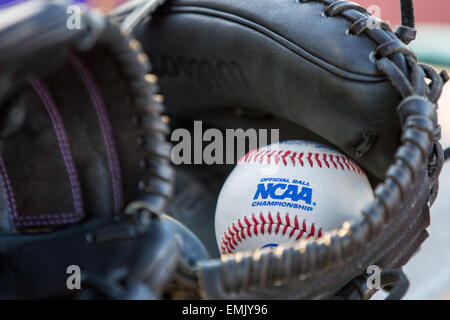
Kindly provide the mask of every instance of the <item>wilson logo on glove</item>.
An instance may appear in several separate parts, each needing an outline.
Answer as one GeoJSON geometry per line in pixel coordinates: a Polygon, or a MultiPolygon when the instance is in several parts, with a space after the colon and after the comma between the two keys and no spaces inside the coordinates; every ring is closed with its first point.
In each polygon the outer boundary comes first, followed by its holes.
{"type": "Polygon", "coordinates": [[[215,61],[209,61],[205,59],[179,57],[173,57],[167,54],[162,54],[161,56],[153,57],[154,71],[161,77],[165,75],[173,78],[184,77],[195,80],[202,88],[209,90],[224,88],[231,90],[235,90],[238,88],[248,87],[248,82],[245,77],[243,69],[237,62],[233,61],[227,62],[223,60],[215,61]]]}

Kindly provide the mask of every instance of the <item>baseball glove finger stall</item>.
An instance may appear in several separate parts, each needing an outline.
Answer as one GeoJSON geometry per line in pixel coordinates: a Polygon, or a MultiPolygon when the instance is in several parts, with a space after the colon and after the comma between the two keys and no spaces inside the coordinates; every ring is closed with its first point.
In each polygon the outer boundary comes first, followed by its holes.
{"type": "MultiPolygon", "coordinates": [[[[364,276],[367,267],[373,264],[382,267],[382,285],[392,291],[390,298],[400,298],[407,288],[407,281],[401,270],[427,237],[426,229],[430,223],[429,208],[437,194],[438,178],[443,161],[443,152],[439,143],[440,133],[436,112],[438,99],[447,76],[419,63],[414,53],[407,45],[415,36],[412,1],[402,1],[403,24],[394,32],[386,22],[372,19],[364,8],[350,1],[315,0],[307,1],[174,0],[159,9],[151,19],[137,27],[135,33],[153,63],[174,129],[198,119],[214,128],[263,127],[283,128],[290,139],[310,137],[333,146],[355,161],[366,171],[375,190],[375,199],[361,212],[362,222],[353,224],[345,223],[340,230],[326,233],[320,240],[302,240],[294,245],[286,245],[276,251],[262,250],[226,255],[222,259],[199,262],[192,276],[199,283],[190,289],[197,290],[203,298],[222,299],[281,299],[332,298],[367,299],[376,291],[365,287],[364,276]]],[[[200,181],[208,180],[198,169],[187,166],[178,168],[182,177],[185,173],[200,181]]],[[[188,225],[190,221],[180,213],[180,220],[188,225]]]]}
{"type": "Polygon", "coordinates": [[[174,267],[178,250],[173,236],[153,213],[162,211],[170,194],[173,171],[169,165],[170,148],[166,142],[167,125],[161,121],[162,101],[156,93],[155,75],[146,74],[149,64],[138,43],[123,36],[119,29],[102,15],[78,6],[69,11],[68,4],[48,1],[31,1],[2,10],[0,14],[1,25],[0,34],[0,91],[1,124],[0,157],[0,298],[36,298],[76,296],[80,293],[65,286],[70,266],[81,269],[81,284],[83,297],[158,298],[174,267]]]}

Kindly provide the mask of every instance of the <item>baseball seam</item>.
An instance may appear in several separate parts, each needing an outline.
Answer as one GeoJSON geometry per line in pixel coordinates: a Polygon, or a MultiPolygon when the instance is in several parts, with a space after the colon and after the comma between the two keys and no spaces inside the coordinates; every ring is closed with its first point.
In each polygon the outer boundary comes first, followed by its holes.
{"type": "Polygon", "coordinates": [[[365,175],[364,171],[352,160],[344,156],[326,153],[304,152],[297,152],[290,150],[283,150],[257,149],[252,151],[251,151],[241,158],[238,163],[257,164],[255,163],[263,164],[264,162],[270,165],[272,161],[277,165],[281,163],[285,166],[291,164],[294,166],[299,165],[302,167],[309,165],[312,169],[315,165],[320,168],[326,167],[327,168],[345,171],[351,171],[361,175],[365,175]]]}
{"type": "Polygon", "coordinates": [[[270,212],[265,215],[261,212],[258,216],[253,214],[250,218],[246,216],[238,220],[229,227],[223,236],[220,245],[220,250],[222,254],[230,254],[245,240],[254,236],[264,235],[266,231],[270,235],[274,234],[277,235],[281,233],[282,235],[292,239],[299,240],[303,238],[307,239],[313,237],[320,238],[322,235],[322,228],[317,229],[314,224],[308,225],[304,219],[301,224],[297,215],[292,220],[287,213],[284,218],[284,220],[279,212],[274,217],[270,212]]]}

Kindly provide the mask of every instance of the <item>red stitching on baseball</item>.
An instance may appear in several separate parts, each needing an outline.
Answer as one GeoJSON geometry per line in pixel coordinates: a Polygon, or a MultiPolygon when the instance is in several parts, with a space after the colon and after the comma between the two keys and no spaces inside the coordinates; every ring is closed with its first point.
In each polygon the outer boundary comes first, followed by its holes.
{"type": "Polygon", "coordinates": [[[220,247],[222,254],[231,253],[246,239],[246,233],[251,239],[252,235],[258,236],[258,233],[264,234],[265,232],[278,235],[281,231],[281,235],[286,235],[290,238],[292,238],[298,233],[294,240],[301,240],[306,234],[306,239],[313,237],[320,238],[322,235],[322,227],[318,231],[313,223],[308,229],[305,219],[300,225],[298,216],[295,216],[292,222],[288,214],[285,215],[284,222],[280,213],[277,213],[275,220],[270,212],[266,215],[260,212],[259,216],[252,215],[250,219],[246,216],[231,225],[223,235],[220,247]],[[287,232],[291,229],[289,233],[287,232]]]}
{"type": "Polygon", "coordinates": [[[327,158],[327,154],[323,154],[323,160],[325,164],[327,167],[328,168],[330,168],[330,165],[326,158],[327,158]]]}
{"type": "Polygon", "coordinates": [[[252,151],[240,159],[238,163],[261,163],[265,162],[269,165],[273,161],[277,164],[281,162],[285,167],[290,163],[294,166],[299,165],[303,167],[307,164],[313,169],[315,165],[321,168],[333,168],[339,170],[353,172],[362,175],[366,175],[357,164],[352,160],[344,156],[324,153],[317,153],[309,152],[305,157],[305,152],[298,153],[291,150],[283,151],[272,151],[265,149],[261,150],[257,149],[252,151]]]}

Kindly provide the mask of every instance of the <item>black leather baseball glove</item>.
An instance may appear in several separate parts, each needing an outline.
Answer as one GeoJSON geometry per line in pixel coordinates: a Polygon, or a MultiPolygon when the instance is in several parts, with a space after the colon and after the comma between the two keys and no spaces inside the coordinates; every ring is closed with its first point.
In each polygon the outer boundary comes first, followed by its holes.
{"type": "Polygon", "coordinates": [[[447,76],[419,63],[407,43],[415,38],[411,1],[402,1],[403,25],[394,33],[386,23],[372,20],[364,9],[351,1],[307,0],[174,0],[153,12],[160,1],[133,1],[111,14],[109,19],[85,9],[78,12],[79,26],[67,28],[67,5],[33,1],[6,9],[19,11],[0,12],[0,39],[0,104],[1,112],[0,171],[2,196],[0,200],[0,298],[39,298],[54,297],[140,299],[158,298],[261,299],[368,299],[377,289],[366,288],[366,268],[374,263],[382,268],[381,286],[391,291],[390,298],[401,298],[409,284],[400,269],[426,240],[430,207],[438,192],[438,178],[444,159],[436,113],[437,102],[447,76]],[[177,166],[174,193],[170,193],[173,178],[167,141],[168,117],[172,128],[191,128],[194,119],[214,128],[280,128],[280,139],[312,139],[335,147],[356,161],[366,171],[375,190],[375,199],[362,213],[363,221],[328,233],[318,240],[307,240],[272,251],[266,249],[223,256],[219,261],[214,239],[214,204],[219,190],[231,168],[227,166],[177,166]],[[162,118],[161,96],[155,96],[156,77],[146,73],[149,67],[137,41],[129,41],[126,35],[138,38],[152,61],[167,108],[162,118]],[[80,288],[69,286],[66,271],[77,265],[81,271],[80,288]],[[3,13],[18,19],[1,19],[3,13]]]}
{"type": "MultiPolygon", "coordinates": [[[[226,256],[221,259],[198,263],[195,269],[199,292],[203,298],[224,299],[308,299],[325,298],[368,299],[375,291],[366,286],[366,268],[370,265],[381,266],[381,286],[391,291],[390,299],[402,297],[409,284],[401,269],[427,237],[426,229],[430,223],[429,208],[437,195],[439,174],[443,161],[443,152],[439,143],[440,131],[436,114],[437,102],[447,75],[437,73],[430,67],[419,63],[414,53],[407,44],[415,38],[414,19],[412,1],[401,1],[403,24],[394,32],[387,23],[372,18],[363,7],[348,1],[316,0],[307,1],[289,0],[273,1],[247,0],[174,0],[159,9],[153,17],[136,28],[135,33],[154,65],[154,72],[158,75],[172,129],[181,128],[192,129],[192,120],[202,120],[205,127],[222,128],[280,128],[281,139],[309,139],[331,145],[356,161],[368,174],[375,191],[375,199],[362,213],[363,221],[326,234],[318,241],[302,241],[275,253],[263,250],[226,256]]],[[[209,194],[215,199],[230,168],[223,166],[178,166],[174,199],[176,203],[167,210],[193,230],[207,246],[211,256],[218,256],[213,234],[205,234],[205,226],[211,225],[214,209],[197,194],[209,194]],[[197,212],[193,206],[176,199],[196,199],[197,212]]]]}

